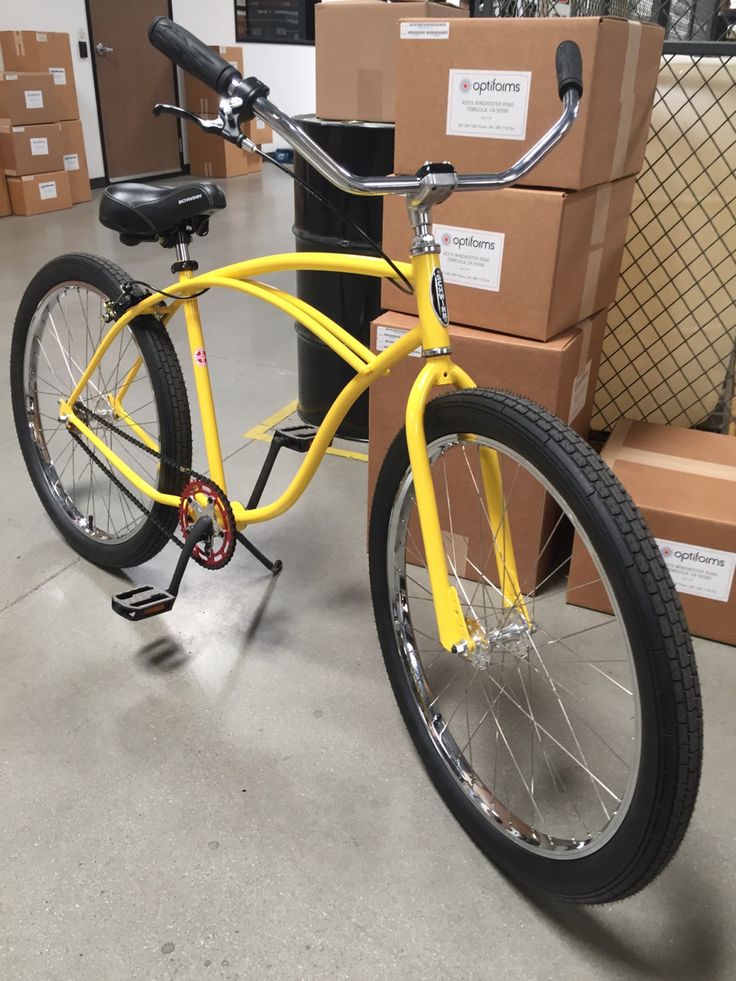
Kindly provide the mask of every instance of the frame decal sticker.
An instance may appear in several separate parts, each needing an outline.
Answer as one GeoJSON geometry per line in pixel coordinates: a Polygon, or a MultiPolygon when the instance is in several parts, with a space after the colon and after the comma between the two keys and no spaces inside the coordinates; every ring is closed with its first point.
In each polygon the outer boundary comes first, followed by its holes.
{"type": "Polygon", "coordinates": [[[431,300],[434,311],[438,319],[445,327],[449,327],[449,319],[443,274],[440,268],[436,268],[433,273],[431,281],[431,300]]]}

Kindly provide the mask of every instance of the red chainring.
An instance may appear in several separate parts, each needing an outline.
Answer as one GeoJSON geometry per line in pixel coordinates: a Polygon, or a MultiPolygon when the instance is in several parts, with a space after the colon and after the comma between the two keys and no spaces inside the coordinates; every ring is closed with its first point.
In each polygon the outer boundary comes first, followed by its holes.
{"type": "Polygon", "coordinates": [[[196,479],[189,482],[181,491],[181,504],[179,510],[179,521],[182,532],[185,538],[198,518],[205,514],[211,514],[214,526],[214,534],[195,546],[191,556],[198,564],[208,569],[218,569],[224,567],[230,560],[234,552],[236,541],[236,527],[230,503],[222,490],[213,482],[200,479],[196,479]],[[204,496],[206,504],[200,503],[204,496]]]}

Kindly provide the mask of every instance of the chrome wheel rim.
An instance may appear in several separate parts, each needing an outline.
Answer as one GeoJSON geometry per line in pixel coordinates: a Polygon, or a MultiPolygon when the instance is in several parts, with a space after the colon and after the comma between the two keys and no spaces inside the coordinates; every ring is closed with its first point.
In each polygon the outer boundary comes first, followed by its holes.
{"type": "MultiPolygon", "coordinates": [[[[46,294],[34,312],[27,338],[23,370],[24,400],[28,430],[43,481],[61,513],[85,537],[103,544],[120,544],[134,538],[148,518],[105,474],[74,439],[59,415],[59,399],[67,399],[110,325],[105,318],[106,295],[85,283],[69,281],[56,286],[46,294]]],[[[140,366],[125,395],[125,409],[158,444],[159,428],[157,409],[148,373],[132,331],[125,327],[111,345],[78,399],[85,407],[119,428],[115,430],[91,418],[87,426],[126,462],[154,486],[158,483],[157,459],[124,439],[120,432],[135,435],[113,412],[109,397],[119,391],[129,371],[141,359],[140,366]]],[[[151,504],[126,480],[115,473],[128,492],[148,508],[151,504]]],[[[102,455],[84,440],[100,460],[102,455]]]]}
{"type": "Polygon", "coordinates": [[[466,659],[444,651],[439,642],[417,523],[411,470],[404,475],[391,512],[388,542],[388,581],[395,635],[401,664],[431,744],[467,800],[493,826],[524,849],[556,859],[576,858],[602,848],[615,834],[631,806],[641,755],[641,715],[632,651],[609,580],[593,551],[588,535],[548,479],[517,454],[491,439],[455,435],[440,438],[427,445],[442,522],[450,582],[457,590],[466,618],[480,622],[486,633],[504,640],[491,646],[488,661],[466,659]],[[473,557],[460,555],[461,527],[468,528],[469,496],[463,495],[463,511],[453,525],[451,491],[466,467],[466,485],[481,500],[476,455],[481,445],[497,451],[504,467],[504,513],[511,518],[511,533],[514,540],[514,491],[534,480],[559,514],[540,539],[539,571],[523,576],[522,586],[533,629],[513,610],[505,610],[488,563],[478,563],[478,553],[492,558],[493,531],[481,501],[477,513],[488,537],[473,557]],[[553,544],[563,533],[568,522],[592,559],[613,611],[611,615],[580,609],[564,602],[570,559],[552,554],[553,544]],[[526,626],[524,644],[519,646],[515,630],[520,620],[526,626]]]}

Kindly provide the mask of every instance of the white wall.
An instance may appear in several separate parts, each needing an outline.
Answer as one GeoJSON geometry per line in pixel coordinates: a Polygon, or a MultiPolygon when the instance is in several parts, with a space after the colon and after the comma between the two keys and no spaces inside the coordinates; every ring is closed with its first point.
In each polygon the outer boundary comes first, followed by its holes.
{"type": "MultiPolygon", "coordinates": [[[[88,40],[87,23],[84,0],[0,0],[0,30],[64,31],[70,34],[80,110],[91,178],[103,177],[104,173],[91,58],[79,59],[77,43],[80,39],[88,40]]],[[[256,75],[270,86],[272,100],[290,114],[315,112],[315,67],[314,48],[310,46],[249,44],[243,45],[245,70],[247,75],[256,75]]],[[[172,0],[173,19],[209,44],[235,44],[234,0],[172,0]]]]}

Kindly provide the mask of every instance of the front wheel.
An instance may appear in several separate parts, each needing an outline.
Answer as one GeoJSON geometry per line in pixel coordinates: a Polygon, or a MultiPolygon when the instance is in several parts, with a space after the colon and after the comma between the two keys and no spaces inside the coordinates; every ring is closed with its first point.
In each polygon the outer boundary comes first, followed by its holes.
{"type": "Polygon", "coordinates": [[[700,775],[702,730],[699,688],[690,640],[678,600],[664,562],[634,504],[598,455],[548,411],[510,394],[476,389],[435,399],[425,410],[426,437],[450,579],[458,594],[469,629],[480,639],[472,656],[447,653],[439,641],[417,516],[412,477],[403,430],[390,448],[376,485],[369,535],[371,589],[378,632],[389,677],[405,722],[430,776],[456,818],[487,856],[520,881],[571,901],[595,903],[625,898],[651,881],[677,850],[693,809],[700,775]],[[502,472],[502,513],[508,519],[522,594],[511,605],[494,543],[500,524],[492,527],[479,462],[482,447],[496,452],[502,472]]]}

